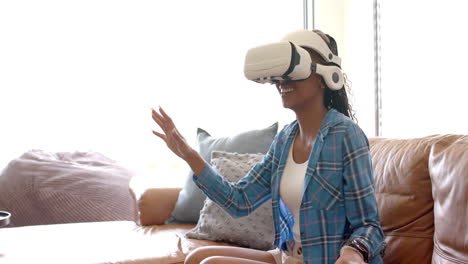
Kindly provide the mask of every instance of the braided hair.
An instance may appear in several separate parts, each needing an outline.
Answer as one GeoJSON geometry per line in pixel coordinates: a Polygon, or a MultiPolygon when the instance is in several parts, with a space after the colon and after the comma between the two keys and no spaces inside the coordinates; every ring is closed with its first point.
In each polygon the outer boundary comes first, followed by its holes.
{"type": "MultiPolygon", "coordinates": [[[[343,74],[345,82],[342,88],[338,90],[334,90],[330,89],[323,80],[321,81],[325,84],[324,100],[323,102],[325,107],[328,109],[332,108],[352,119],[356,120],[354,112],[349,102],[347,93],[346,89],[350,90],[350,86],[345,74],[343,74]]],[[[337,44],[334,38],[324,33],[319,30],[314,30],[315,33],[319,34],[326,43],[334,55],[338,56],[337,44]]],[[[320,63],[324,65],[332,65],[337,66],[341,68],[340,66],[333,63],[327,63],[318,53],[310,49],[306,49],[311,53],[312,53],[321,59],[320,63]]]]}

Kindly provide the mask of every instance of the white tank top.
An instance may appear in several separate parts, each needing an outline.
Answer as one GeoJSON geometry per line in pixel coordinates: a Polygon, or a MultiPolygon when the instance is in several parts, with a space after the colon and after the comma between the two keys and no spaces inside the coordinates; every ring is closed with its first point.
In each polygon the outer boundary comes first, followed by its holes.
{"type": "Polygon", "coordinates": [[[299,214],[302,198],[304,186],[304,181],[307,168],[308,164],[308,160],[303,163],[299,164],[294,161],[293,156],[293,149],[294,141],[290,148],[287,159],[280,185],[280,195],[283,200],[293,215],[295,219],[293,229],[294,235],[294,239],[299,242],[301,241],[300,236],[300,231],[299,214]]]}

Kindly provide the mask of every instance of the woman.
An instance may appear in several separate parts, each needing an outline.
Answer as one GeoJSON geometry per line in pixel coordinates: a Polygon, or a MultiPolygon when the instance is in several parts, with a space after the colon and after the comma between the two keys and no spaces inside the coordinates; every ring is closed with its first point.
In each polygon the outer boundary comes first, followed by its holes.
{"type": "MultiPolygon", "coordinates": [[[[267,154],[246,176],[234,185],[230,185],[210,167],[180,134],[169,116],[159,107],[159,113],[153,109],[152,117],[164,132],[152,132],[163,140],[172,151],[187,162],[194,172],[194,181],[208,196],[235,217],[247,215],[268,200],[272,199],[276,249],[268,252],[251,249],[232,247],[205,247],[197,249],[186,258],[187,264],[200,263],[334,263],[339,264],[382,263],[380,254],[383,248],[383,233],[381,229],[373,185],[373,175],[367,137],[353,120],[345,89],[331,90],[320,75],[313,73],[306,79],[298,81],[276,81],[276,87],[282,99],[283,106],[295,112],[297,119],[281,130],[275,138],[267,154]]],[[[333,54],[338,57],[336,43],[333,38],[316,30],[303,34],[318,34],[333,54]]],[[[325,65],[330,63],[312,48],[307,48],[313,61],[325,65]]]]}

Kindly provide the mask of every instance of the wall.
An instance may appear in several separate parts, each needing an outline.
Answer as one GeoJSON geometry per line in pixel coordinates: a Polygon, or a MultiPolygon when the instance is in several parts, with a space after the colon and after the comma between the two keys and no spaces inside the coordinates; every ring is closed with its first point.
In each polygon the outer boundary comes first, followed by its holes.
{"type": "Polygon", "coordinates": [[[374,61],[373,1],[369,0],[352,1],[346,0],[315,0],[315,27],[334,37],[337,42],[339,51],[339,55],[342,59],[342,67],[348,78],[351,82],[350,100],[353,108],[356,112],[357,121],[368,137],[375,136],[375,110],[374,61]]]}

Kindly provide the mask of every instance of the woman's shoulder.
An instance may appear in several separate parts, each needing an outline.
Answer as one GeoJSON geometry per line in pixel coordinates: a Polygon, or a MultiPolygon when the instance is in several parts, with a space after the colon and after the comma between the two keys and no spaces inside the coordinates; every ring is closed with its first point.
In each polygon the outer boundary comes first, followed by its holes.
{"type": "Polygon", "coordinates": [[[332,115],[331,121],[332,119],[333,126],[339,126],[354,129],[360,129],[360,128],[357,122],[344,114],[333,109],[334,110],[330,110],[332,115]]]}
{"type": "Polygon", "coordinates": [[[335,112],[331,114],[334,116],[330,119],[334,120],[332,121],[329,129],[329,133],[336,134],[343,134],[343,136],[357,135],[366,137],[365,133],[355,120],[354,120],[343,114],[335,110],[332,111],[335,112]]]}

